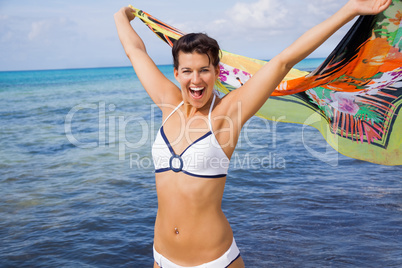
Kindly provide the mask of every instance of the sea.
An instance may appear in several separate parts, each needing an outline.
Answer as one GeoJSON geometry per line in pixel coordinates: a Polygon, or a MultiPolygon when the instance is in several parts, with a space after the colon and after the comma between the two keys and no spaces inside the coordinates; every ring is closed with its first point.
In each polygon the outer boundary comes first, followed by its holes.
{"type": "MultiPolygon", "coordinates": [[[[0,267],[152,267],[153,232],[157,206],[151,146],[161,122],[161,114],[144,90],[131,67],[0,72],[0,267]]],[[[232,158],[222,203],[223,210],[231,225],[246,267],[402,267],[402,166],[383,166],[343,156],[328,146],[322,136],[316,129],[296,124],[274,122],[253,117],[246,124],[232,158]],[[313,149],[332,161],[325,161],[306,148],[313,149]]],[[[324,59],[306,59],[296,67],[309,71],[314,70],[324,59]]],[[[160,69],[173,82],[173,66],[161,64],[160,69]]]]}

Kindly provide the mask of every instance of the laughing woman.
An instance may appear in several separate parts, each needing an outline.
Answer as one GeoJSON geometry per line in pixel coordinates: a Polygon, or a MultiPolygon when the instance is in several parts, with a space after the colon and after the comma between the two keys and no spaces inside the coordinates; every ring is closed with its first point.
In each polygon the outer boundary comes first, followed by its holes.
{"type": "Polygon", "coordinates": [[[152,148],[154,164],[158,206],[154,235],[154,267],[245,267],[233,236],[233,232],[222,210],[221,205],[229,162],[244,123],[258,111],[291,68],[311,53],[337,30],[358,15],[376,14],[386,9],[392,0],[351,0],[327,20],[309,30],[291,45],[266,64],[247,82],[241,87],[220,98],[214,94],[214,84],[219,76],[219,63],[220,49],[216,41],[204,34],[188,34],[179,39],[173,47],[174,76],[180,85],[180,89],[163,75],[148,55],[144,44],[129,22],[135,18],[131,9],[126,7],[115,13],[115,20],[120,40],[143,86],[153,101],[162,110],[163,122],[152,148]]]}

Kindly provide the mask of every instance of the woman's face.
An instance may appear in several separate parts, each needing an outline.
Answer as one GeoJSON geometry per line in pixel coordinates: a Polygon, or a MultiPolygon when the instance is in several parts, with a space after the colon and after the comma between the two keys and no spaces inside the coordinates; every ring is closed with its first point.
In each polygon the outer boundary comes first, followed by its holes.
{"type": "Polygon", "coordinates": [[[219,68],[214,67],[206,54],[179,52],[179,68],[174,70],[175,79],[180,83],[183,99],[184,101],[196,108],[202,108],[209,100],[213,93],[214,84],[219,75],[219,68]]]}

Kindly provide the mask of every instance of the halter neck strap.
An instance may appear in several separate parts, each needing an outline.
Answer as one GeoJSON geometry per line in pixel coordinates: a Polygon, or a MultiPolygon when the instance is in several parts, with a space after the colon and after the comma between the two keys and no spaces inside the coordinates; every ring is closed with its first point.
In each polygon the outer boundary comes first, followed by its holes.
{"type": "MultiPolygon", "coordinates": [[[[208,117],[209,127],[211,131],[212,132],[213,132],[212,130],[211,117],[211,113],[215,102],[216,96],[214,93],[213,98],[213,99],[210,107],[208,117]]],[[[173,113],[177,111],[180,107],[181,106],[185,103],[184,102],[183,100],[166,118],[163,122],[162,125],[162,127],[169,118],[170,118],[173,113]]]]}
{"type": "Polygon", "coordinates": [[[216,96],[215,93],[209,110],[208,119],[209,125],[211,132],[213,132],[212,128],[211,119],[211,114],[215,101],[216,96]]]}
{"type": "Polygon", "coordinates": [[[170,113],[164,121],[162,125],[166,124],[165,123],[176,110],[180,108],[180,106],[184,104],[184,101],[183,101],[170,113]]]}

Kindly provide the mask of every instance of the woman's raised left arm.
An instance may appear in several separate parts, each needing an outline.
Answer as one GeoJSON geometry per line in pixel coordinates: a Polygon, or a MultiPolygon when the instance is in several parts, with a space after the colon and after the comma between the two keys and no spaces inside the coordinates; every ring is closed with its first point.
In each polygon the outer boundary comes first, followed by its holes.
{"type": "Polygon", "coordinates": [[[229,94],[227,100],[232,103],[236,103],[240,102],[241,105],[233,105],[234,110],[228,112],[235,117],[239,112],[237,107],[240,107],[241,121],[242,125],[259,110],[285,76],[294,65],[308,56],[334,33],[340,28],[355,17],[359,15],[372,15],[377,14],[385,10],[393,0],[349,0],[344,6],[328,19],[312,28],[306,32],[292,44],[267,63],[241,87],[229,94]]]}

